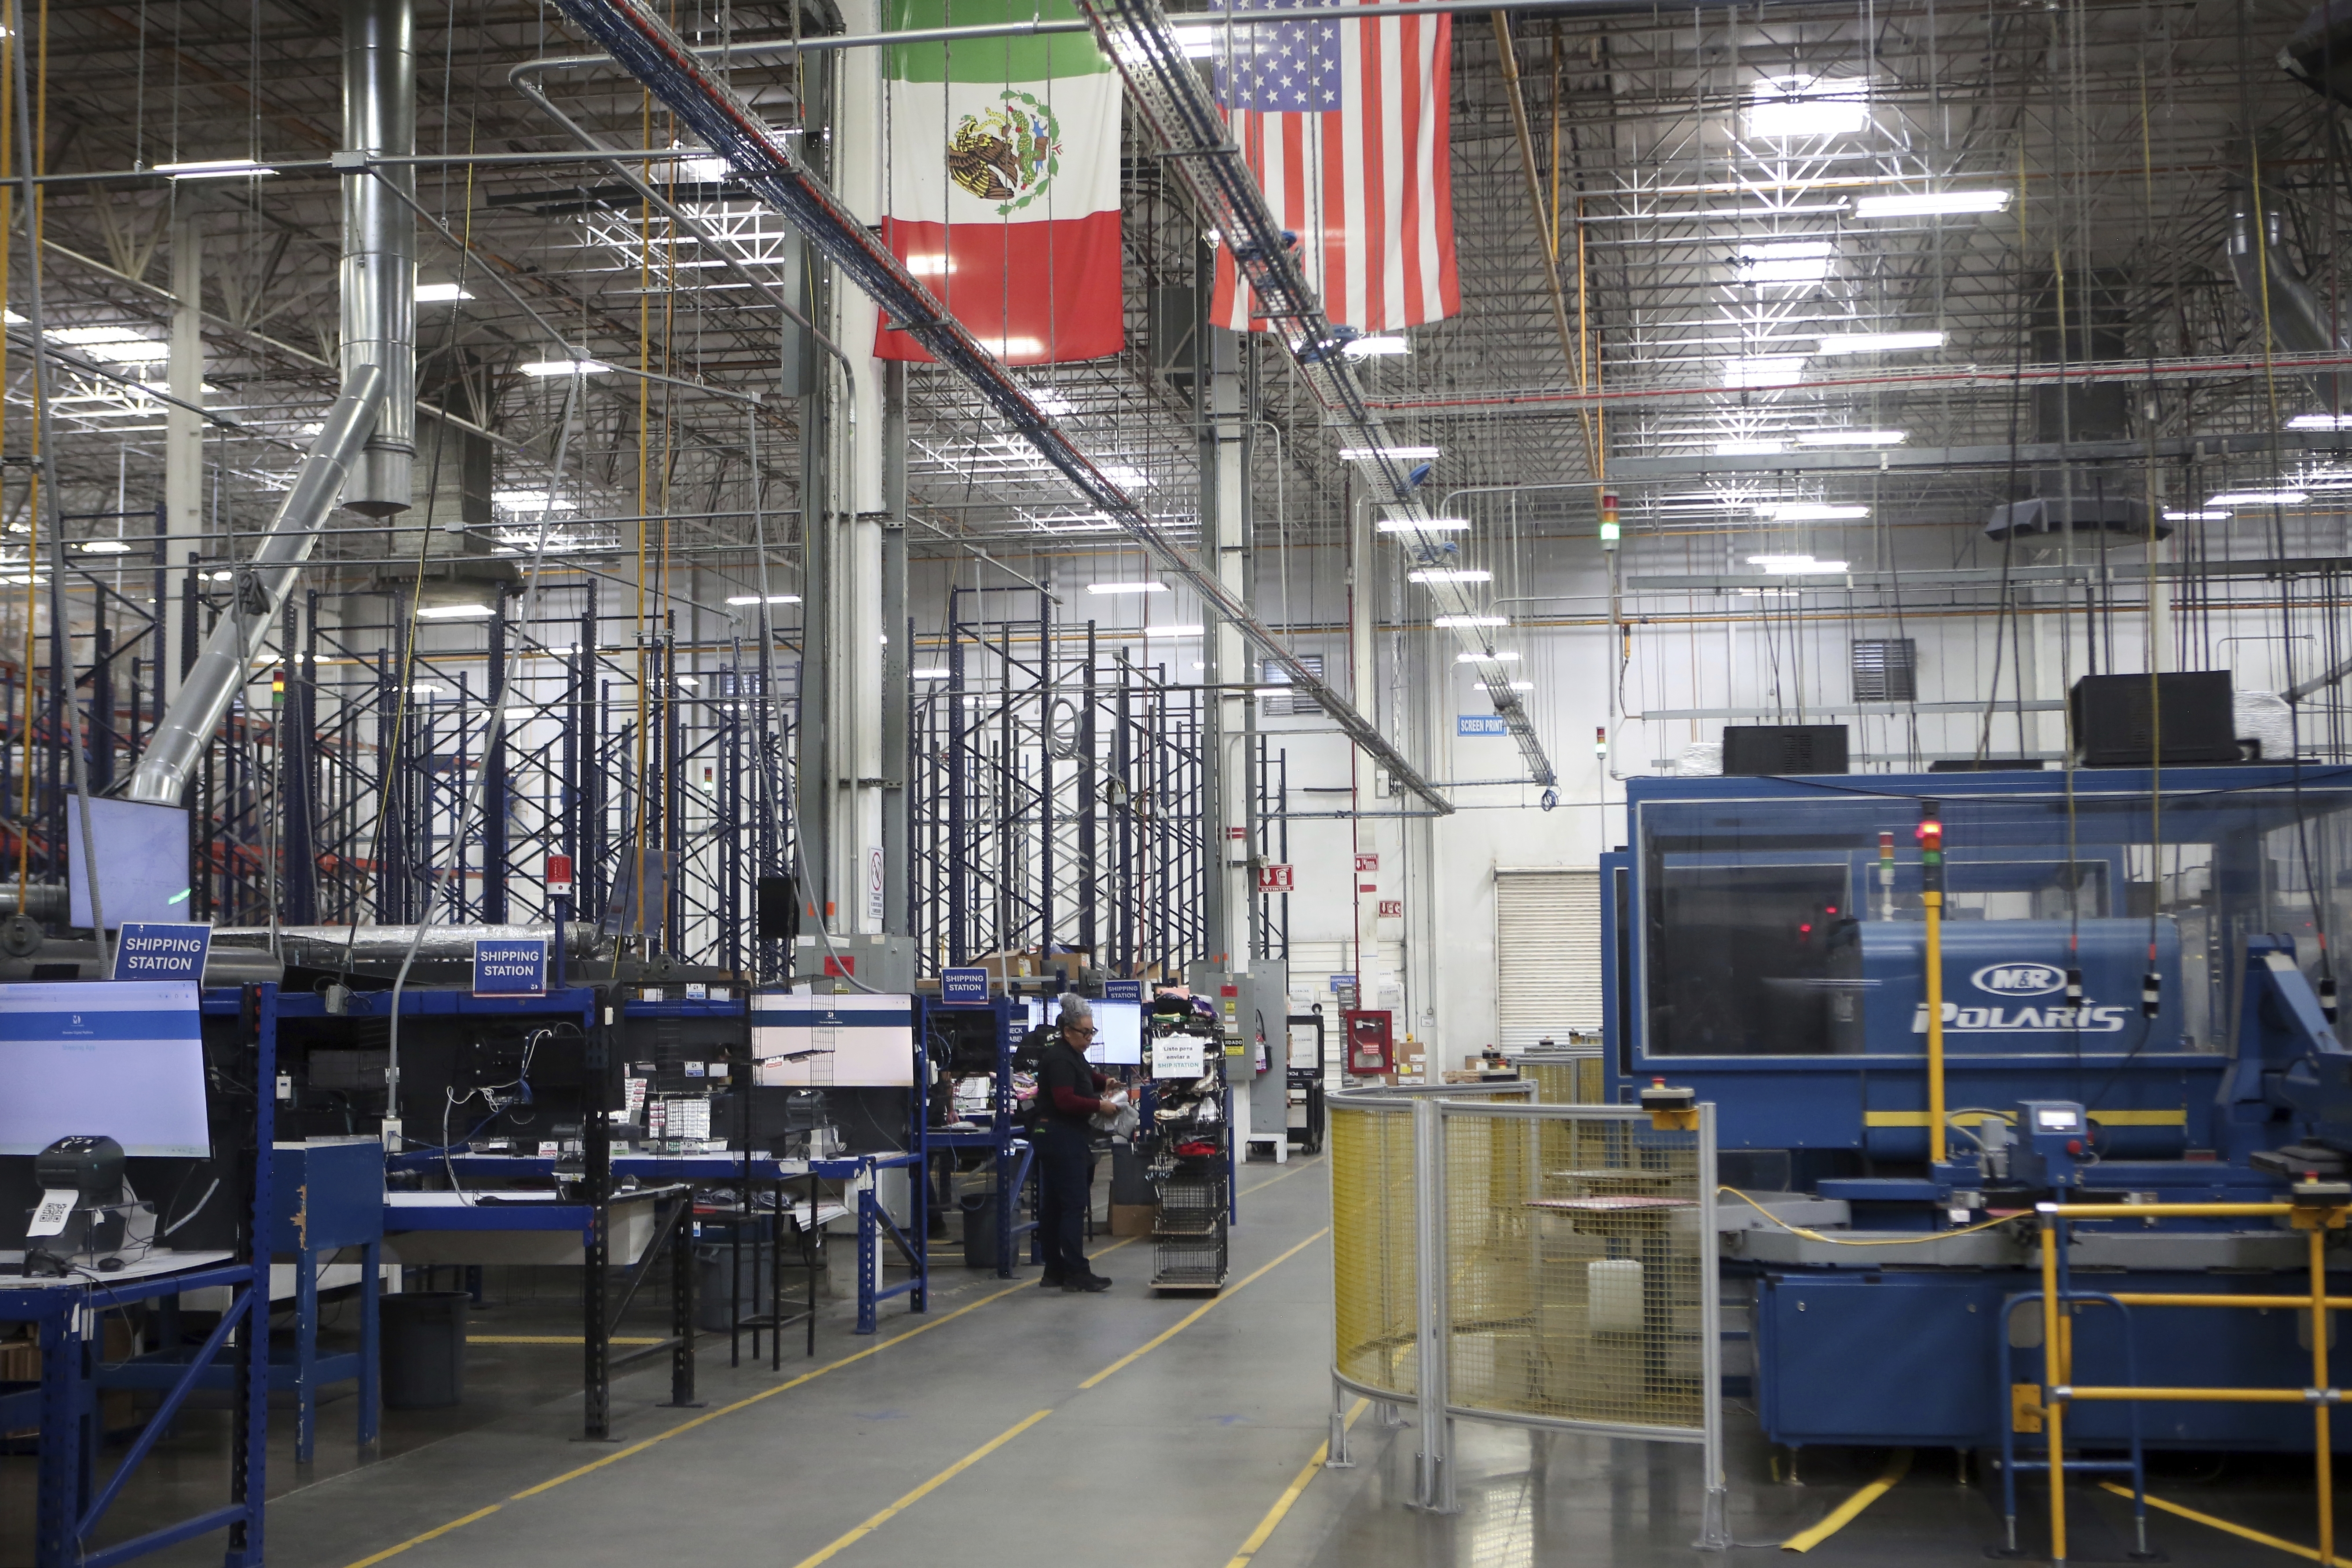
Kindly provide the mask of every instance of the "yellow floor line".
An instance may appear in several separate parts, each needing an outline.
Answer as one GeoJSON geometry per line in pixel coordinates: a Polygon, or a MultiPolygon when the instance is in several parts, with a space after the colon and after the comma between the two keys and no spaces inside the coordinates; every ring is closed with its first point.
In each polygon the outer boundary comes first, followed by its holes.
{"type": "MultiPolygon", "coordinates": [[[[2305,1546],[2148,1495],[2145,1499],[2149,1507],[2273,1549],[2315,1562],[2320,1561],[2320,1553],[2315,1548],[2305,1546]]],[[[2100,1481],[2100,1489],[2127,1500],[2133,1495],[2130,1488],[2108,1481],[2100,1481]]],[[[2335,1568],[2352,1568],[2344,1557],[2336,1556],[2329,1560],[2335,1568]]]]}
{"type": "Polygon", "coordinates": [[[815,1568],[848,1546],[874,1532],[885,1522],[1049,1415],[1052,1410],[1039,1410],[978,1447],[813,1554],[802,1559],[793,1568],[815,1568]]]}
{"type": "Polygon", "coordinates": [[[1844,1527],[1903,1479],[1912,1461],[1912,1449],[1901,1448],[1892,1456],[1885,1471],[1815,1525],[1780,1543],[1783,1551],[1803,1552],[1812,1549],[1844,1527]]]}
{"type": "MultiPolygon", "coordinates": [[[[991,1303],[1035,1286],[1026,1281],[994,1292],[963,1307],[783,1383],[690,1419],[509,1496],[509,1502],[534,1497],[643,1452],[659,1443],[782,1394],[947,1323],[991,1303]]],[[[368,1568],[500,1510],[504,1504],[492,1504],[352,1563],[346,1568],[368,1568]]],[[[1200,1306],[1179,1323],[1082,1384],[1081,1389],[1089,1389],[1161,1344],[1197,1320],[1225,1295],[1200,1306]]],[[[1329,1232],[1327,1226],[1251,1274],[1225,1293],[1239,1290],[1329,1232]]],[[[1241,1191],[1255,1192],[1307,1167],[1304,1164],[1241,1191]]],[[[1116,1240],[1096,1256],[1103,1256],[1142,1238],[1131,1237],[1116,1240]]],[[[911,1495],[869,1523],[876,1523],[915,1497],[911,1495]]],[[[1024,1427],[1049,1412],[1039,1412],[1024,1427]]],[[[982,1457],[985,1450],[969,1457],[966,1462],[982,1457]]],[[[999,1441],[1018,1434],[1018,1427],[999,1441]]]]}
{"type": "Polygon", "coordinates": [[[1185,1316],[1174,1325],[1078,1384],[1080,1391],[1089,1390],[1161,1345],[1223,1302],[1303,1249],[1330,1234],[1328,1226],[1318,1230],[1185,1316]]]}
{"type": "MultiPolygon", "coordinates": [[[[1328,1438],[1317,1449],[1231,1560],[1225,1568],[1245,1568],[1325,1465],[1329,1447],[1328,1438]]],[[[1343,1430],[1350,1427],[1370,1402],[1360,1397],[1343,1417],[1343,1430]]]]}

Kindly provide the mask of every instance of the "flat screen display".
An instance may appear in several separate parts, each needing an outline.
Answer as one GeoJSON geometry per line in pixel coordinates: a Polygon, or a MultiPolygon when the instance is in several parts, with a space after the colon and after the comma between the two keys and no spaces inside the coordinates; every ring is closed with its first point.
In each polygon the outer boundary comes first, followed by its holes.
{"type": "Polygon", "coordinates": [[[1092,1005],[1097,1037],[1087,1054],[1089,1060],[1102,1066],[1134,1066],[1141,1064],[1141,1004],[1130,1002],[1097,1001],[1092,1005]]]}
{"type": "Polygon", "coordinates": [[[800,1088],[910,1086],[914,1080],[914,1041],[911,1000],[904,995],[875,994],[834,995],[759,993],[752,999],[751,1031],[757,1085],[800,1088]]]}
{"type": "Polygon", "coordinates": [[[199,1026],[198,985],[193,981],[0,984],[0,1155],[34,1155],[62,1137],[82,1134],[110,1136],[131,1156],[205,1158],[210,1154],[205,1076],[199,1026]]]}
{"type": "MultiPolygon", "coordinates": [[[[103,915],[110,931],[128,922],[170,922],[189,921],[190,896],[188,815],[185,808],[92,797],[90,825],[100,869],[98,883],[103,915]]],[[[78,798],[66,803],[66,837],[68,847],[70,920],[78,928],[95,929],[78,798]]]]}

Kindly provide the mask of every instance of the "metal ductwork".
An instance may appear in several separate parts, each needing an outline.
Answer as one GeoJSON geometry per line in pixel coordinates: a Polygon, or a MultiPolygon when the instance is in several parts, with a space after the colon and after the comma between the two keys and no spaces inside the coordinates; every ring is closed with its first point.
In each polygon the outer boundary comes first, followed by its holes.
{"type": "MultiPolygon", "coordinates": [[[[2303,353],[2339,351],[2352,346],[2352,334],[2341,334],[2330,325],[2330,312],[2318,292],[2292,262],[2286,249],[2283,212],[2275,204],[2263,204],[2260,240],[2255,226],[2256,195],[2251,186],[2240,183],[2231,189],[2224,253],[2231,275],[2245,296],[2259,331],[2267,316],[2270,338],[2278,350],[2303,353]]],[[[2332,404],[2336,401],[2336,376],[2322,374],[2314,378],[2323,397],[2332,404]]]]}
{"type": "MultiPolygon", "coordinates": [[[[385,518],[412,507],[415,409],[415,219],[403,195],[414,196],[415,169],[404,164],[342,174],[342,254],[341,263],[341,365],[347,382],[362,364],[379,367],[385,377],[381,413],[343,494],[343,504],[364,515],[385,518]]],[[[346,0],[343,12],[343,149],[402,158],[414,155],[415,115],[413,0],[346,0]]]]}
{"type": "Polygon", "coordinates": [[[384,374],[374,364],[362,364],[349,374],[251,562],[237,571],[232,606],[218,619],[195,664],[163,715],[132,776],[126,796],[134,801],[176,805],[230,702],[249,674],[251,661],[273,626],[362,445],[386,403],[384,374]]]}

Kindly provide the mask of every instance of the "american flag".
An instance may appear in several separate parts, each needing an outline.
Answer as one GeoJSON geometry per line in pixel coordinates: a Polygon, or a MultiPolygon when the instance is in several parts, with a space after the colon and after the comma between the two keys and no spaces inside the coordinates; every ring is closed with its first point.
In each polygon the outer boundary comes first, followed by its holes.
{"type": "MultiPolygon", "coordinates": [[[[1300,236],[1307,279],[1321,293],[1328,318],[1366,332],[1387,331],[1445,318],[1459,310],[1449,171],[1448,124],[1450,19],[1441,15],[1336,20],[1348,5],[1281,0],[1234,0],[1234,9],[1294,12],[1300,19],[1255,27],[1208,27],[1216,86],[1238,143],[1282,227],[1300,236]]],[[[1238,288],[1230,258],[1220,252],[1212,319],[1236,331],[1265,326],[1247,316],[1247,288],[1238,288]]]]}

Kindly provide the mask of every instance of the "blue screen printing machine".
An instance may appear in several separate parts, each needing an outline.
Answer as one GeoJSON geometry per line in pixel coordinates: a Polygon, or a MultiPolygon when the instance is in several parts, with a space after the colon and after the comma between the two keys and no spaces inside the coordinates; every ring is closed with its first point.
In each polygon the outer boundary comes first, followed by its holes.
{"type": "Polygon", "coordinates": [[[2352,916],[2352,769],[2216,765],[2144,770],[1631,780],[1625,847],[1603,858],[1605,1036],[1616,1100],[1662,1082],[1716,1103],[1723,1183],[1727,1292],[1748,1296],[1755,1403],[1766,1437],[1780,1445],[1933,1446],[2012,1455],[2005,1474],[2046,1468],[2045,1415],[2063,1414],[2063,1442],[2122,1470],[2147,1447],[2312,1452],[2337,1394],[2313,1350],[2309,1317],[2277,1304],[2345,1291],[2343,1227],[2352,1151],[2352,1057],[2338,1041],[2335,977],[2322,947],[2352,916]],[[2043,1409],[2045,1292],[2073,1345],[2063,1413],[2043,1409]],[[2068,1215],[2051,1205],[2137,1208],[2131,1217],[2068,1215]],[[2178,1397],[2135,1399],[2116,1391],[2153,1383],[2178,1397]],[[2268,1299],[2267,1308],[2211,1309],[2231,1296],[2268,1299]]]}

